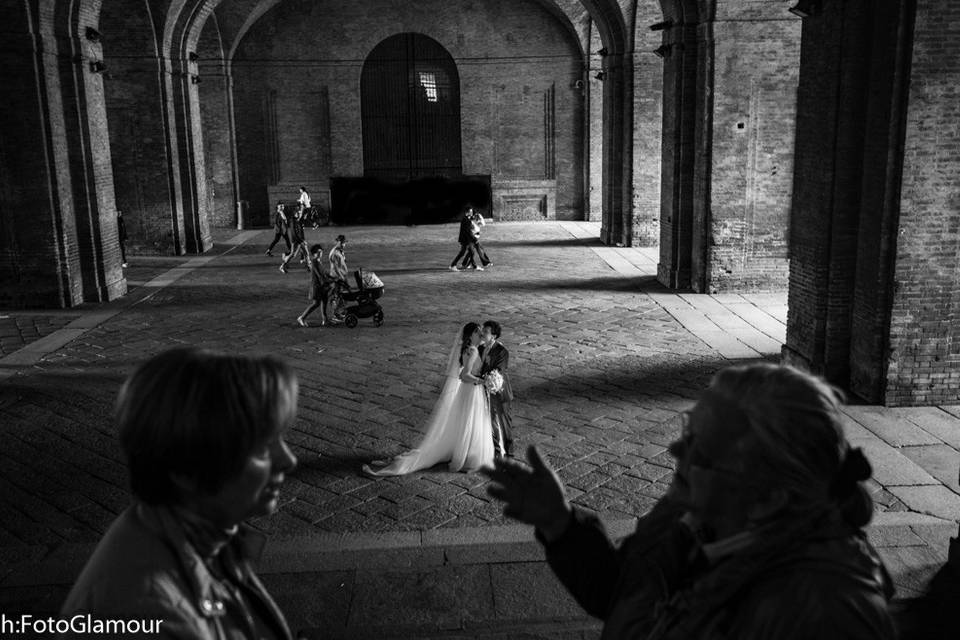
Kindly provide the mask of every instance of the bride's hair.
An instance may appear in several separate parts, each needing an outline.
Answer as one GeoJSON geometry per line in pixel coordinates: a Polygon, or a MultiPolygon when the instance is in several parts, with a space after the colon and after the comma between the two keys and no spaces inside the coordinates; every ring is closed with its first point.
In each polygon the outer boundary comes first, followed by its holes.
{"type": "Polygon", "coordinates": [[[477,322],[471,322],[464,325],[462,332],[461,339],[460,364],[463,365],[463,354],[470,345],[471,340],[473,333],[481,327],[477,322]]]}

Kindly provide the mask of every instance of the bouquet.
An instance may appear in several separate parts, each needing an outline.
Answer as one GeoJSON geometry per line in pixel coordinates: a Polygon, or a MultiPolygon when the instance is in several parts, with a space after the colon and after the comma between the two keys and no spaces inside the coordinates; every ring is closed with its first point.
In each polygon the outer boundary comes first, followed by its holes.
{"type": "Polygon", "coordinates": [[[485,375],[483,379],[484,381],[484,387],[488,394],[497,394],[502,390],[504,381],[503,375],[501,374],[499,370],[494,369],[485,375]]]}

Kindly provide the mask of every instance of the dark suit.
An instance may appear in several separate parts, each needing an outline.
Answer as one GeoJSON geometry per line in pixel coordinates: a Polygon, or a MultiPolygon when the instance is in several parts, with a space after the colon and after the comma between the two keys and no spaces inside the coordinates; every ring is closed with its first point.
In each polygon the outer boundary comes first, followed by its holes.
{"type": "Polygon", "coordinates": [[[483,358],[482,368],[480,373],[481,377],[494,370],[499,370],[503,378],[503,386],[500,392],[490,395],[490,403],[495,451],[500,452],[501,436],[505,454],[513,456],[512,420],[510,414],[511,403],[514,398],[507,369],[509,364],[509,351],[501,344],[497,342],[490,348],[489,357],[485,349],[480,353],[483,358]]]}
{"type": "Polygon", "coordinates": [[[460,259],[464,257],[464,263],[466,263],[468,258],[472,263],[474,261],[473,254],[473,247],[474,239],[472,233],[472,222],[468,216],[464,215],[461,221],[458,237],[458,241],[460,244],[460,250],[450,266],[455,267],[460,259]]]}

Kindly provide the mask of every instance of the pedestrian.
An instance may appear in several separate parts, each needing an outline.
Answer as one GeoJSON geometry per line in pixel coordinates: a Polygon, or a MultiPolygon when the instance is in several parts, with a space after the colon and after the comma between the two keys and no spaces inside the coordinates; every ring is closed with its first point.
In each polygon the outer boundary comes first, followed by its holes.
{"type": "Polygon", "coordinates": [[[319,325],[326,326],[326,308],[329,302],[331,291],[334,285],[334,281],[323,262],[323,247],[319,244],[312,244],[310,248],[310,255],[308,261],[308,267],[310,275],[310,287],[308,291],[308,299],[312,302],[297,319],[298,325],[308,327],[307,318],[311,313],[319,308],[321,320],[319,325]]]}
{"type": "Polygon", "coordinates": [[[283,238],[288,254],[291,250],[291,243],[289,237],[289,222],[285,212],[285,206],[282,200],[277,202],[274,218],[274,225],[275,235],[271,243],[265,253],[268,256],[272,256],[272,250],[279,240],[283,238]]]}
{"type": "Polygon", "coordinates": [[[108,528],[71,589],[60,612],[62,619],[88,619],[107,624],[120,623],[108,637],[217,638],[293,638],[284,616],[253,570],[267,539],[244,522],[266,516],[276,511],[281,501],[281,486],[298,461],[283,438],[296,419],[298,382],[290,366],[271,356],[228,355],[190,347],[166,351],[140,364],[120,389],[115,412],[120,449],[124,456],[133,501],[108,528]],[[131,624],[143,625],[135,633],[131,624]]]}
{"type": "Polygon", "coordinates": [[[448,268],[452,271],[458,271],[461,269],[456,264],[463,258],[466,265],[473,261],[473,244],[474,240],[472,232],[473,221],[471,216],[473,209],[469,206],[464,212],[459,226],[458,241],[460,245],[460,249],[456,256],[448,268]]]}
{"type": "Polygon", "coordinates": [[[337,236],[335,240],[336,244],[330,252],[329,257],[330,275],[340,282],[348,289],[351,289],[347,280],[348,270],[345,255],[345,247],[347,240],[343,234],[337,236]]]}
{"type": "Polygon", "coordinates": [[[349,291],[351,287],[347,279],[348,273],[345,254],[346,237],[342,234],[337,236],[335,240],[336,244],[329,253],[329,270],[330,276],[336,283],[331,298],[331,303],[334,310],[331,316],[331,322],[338,323],[342,321],[343,311],[345,304],[340,294],[341,290],[349,291]]]}
{"type": "Polygon", "coordinates": [[[484,270],[484,267],[491,266],[492,264],[480,243],[481,228],[486,224],[483,216],[472,208],[469,208],[468,213],[471,223],[470,233],[473,240],[471,246],[473,251],[468,253],[461,265],[461,270],[469,267],[478,270],[484,270]],[[481,266],[476,265],[475,256],[480,258],[481,266]]]}
{"type": "Polygon", "coordinates": [[[285,254],[280,268],[280,272],[287,273],[287,265],[294,257],[299,256],[301,263],[305,262],[308,256],[308,250],[303,223],[303,214],[299,209],[294,215],[290,225],[290,232],[292,247],[289,253],[285,254]]]}
{"type": "Polygon", "coordinates": [[[304,186],[299,186],[299,192],[298,205],[299,209],[304,215],[308,214],[308,211],[311,207],[311,198],[309,194],[304,186]]]}
{"type": "Polygon", "coordinates": [[[617,548],[609,541],[598,518],[570,505],[559,478],[533,446],[527,451],[531,466],[503,457],[486,474],[494,481],[487,492],[505,502],[504,513],[536,527],[536,538],[544,545],[548,564],[588,613],[604,620],[603,639],[630,638],[657,640],[772,638],[834,640],[891,640],[896,637],[888,603],[893,594],[892,580],[864,532],[874,508],[866,483],[872,471],[862,451],[851,446],[844,435],[839,392],[821,380],[793,368],[765,363],[721,370],[685,418],[680,437],[667,449],[678,462],[667,492],[637,524],[636,531],[617,548]]]}
{"type": "Polygon", "coordinates": [[[125,253],[125,243],[127,239],[127,233],[124,218],[121,210],[117,210],[117,226],[119,247],[121,255],[121,267],[125,269],[128,265],[125,253]]]}

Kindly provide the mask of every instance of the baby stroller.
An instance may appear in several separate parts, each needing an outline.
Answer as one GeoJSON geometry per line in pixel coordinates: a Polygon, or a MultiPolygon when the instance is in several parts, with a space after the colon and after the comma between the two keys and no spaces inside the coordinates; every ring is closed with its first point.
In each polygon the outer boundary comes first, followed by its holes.
{"type": "Polygon", "coordinates": [[[344,323],[349,329],[357,326],[359,318],[365,318],[372,317],[374,325],[378,327],[383,324],[384,316],[382,308],[376,301],[383,294],[383,284],[373,271],[365,272],[360,268],[355,271],[354,276],[358,286],[358,290],[349,290],[341,285],[338,293],[343,301],[356,303],[343,309],[344,323]]]}

